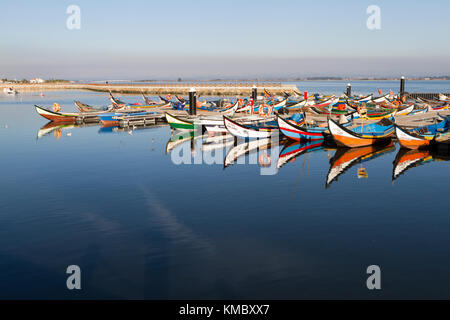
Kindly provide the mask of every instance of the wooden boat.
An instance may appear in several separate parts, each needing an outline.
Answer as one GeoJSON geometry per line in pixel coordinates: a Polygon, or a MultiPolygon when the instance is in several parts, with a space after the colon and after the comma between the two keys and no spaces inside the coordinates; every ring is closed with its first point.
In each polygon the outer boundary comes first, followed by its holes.
{"type": "Polygon", "coordinates": [[[4,88],[3,91],[6,94],[10,95],[14,95],[18,93],[15,89],[11,88],[4,88]]]}
{"type": "Polygon", "coordinates": [[[290,141],[285,144],[279,156],[277,166],[278,169],[285,165],[286,163],[295,161],[297,157],[303,154],[323,149],[324,144],[324,140],[318,141],[314,141],[311,140],[307,141],[300,142],[296,141],[290,141]]]}
{"type": "Polygon", "coordinates": [[[447,110],[449,108],[449,104],[447,103],[446,103],[442,105],[434,105],[430,106],[432,111],[440,111],[447,110]]]}
{"type": "MultiPolygon", "coordinates": [[[[305,125],[305,118],[303,117],[300,121],[296,123],[293,121],[285,119],[277,115],[277,120],[278,126],[280,130],[287,138],[298,141],[305,140],[324,140],[329,133],[326,121],[322,125],[310,126],[305,125]]],[[[347,126],[351,125],[351,115],[346,118],[348,122],[342,126],[347,126]]]]}
{"type": "Polygon", "coordinates": [[[115,108],[126,108],[143,109],[158,108],[156,107],[164,108],[169,107],[171,106],[171,102],[167,101],[168,102],[164,101],[163,103],[158,104],[154,104],[152,103],[148,105],[147,104],[135,103],[131,103],[133,104],[126,103],[116,98],[110,93],[110,100],[115,108]]]}
{"type": "Polygon", "coordinates": [[[305,121],[304,116],[301,124],[296,124],[290,121],[286,121],[286,120],[277,115],[277,121],[279,129],[285,136],[293,140],[299,141],[302,140],[323,140],[325,136],[325,131],[329,128],[325,127],[316,126],[314,127],[307,127],[303,125],[305,121]]]}
{"type": "Polygon", "coordinates": [[[392,122],[384,119],[378,122],[351,128],[347,128],[339,124],[330,118],[328,121],[328,128],[335,141],[338,146],[349,147],[359,147],[382,143],[390,140],[394,132],[394,126],[392,122]]]}
{"type": "Polygon", "coordinates": [[[433,158],[430,150],[423,150],[415,149],[413,150],[401,148],[397,154],[393,164],[392,181],[396,180],[400,175],[404,173],[411,168],[418,166],[425,163],[433,161],[433,158]]]}
{"type": "Polygon", "coordinates": [[[412,111],[413,113],[413,111],[415,107],[416,106],[412,105],[410,106],[405,108],[397,111],[395,114],[395,116],[404,115],[409,115],[412,111]]]}
{"type": "Polygon", "coordinates": [[[373,96],[371,100],[371,101],[375,103],[380,103],[388,101],[388,98],[390,94],[389,93],[378,97],[373,98],[373,96]]]}
{"type": "Polygon", "coordinates": [[[362,97],[354,99],[352,100],[357,103],[363,103],[364,101],[364,103],[368,102],[372,100],[373,94],[369,94],[369,95],[362,97]]]}
{"type": "Polygon", "coordinates": [[[330,167],[328,172],[325,186],[328,188],[331,184],[333,182],[337,180],[339,176],[355,165],[361,163],[369,161],[387,153],[395,150],[394,143],[390,141],[386,143],[381,145],[372,145],[363,147],[355,148],[338,148],[333,156],[330,160],[330,167]]]}
{"type": "Polygon", "coordinates": [[[104,112],[111,109],[113,107],[96,107],[86,104],[83,103],[79,101],[75,100],[74,102],[77,107],[80,111],[81,112],[104,112]]]}
{"type": "Polygon", "coordinates": [[[38,114],[47,119],[51,121],[58,122],[75,122],[77,118],[80,115],[77,113],[64,113],[52,111],[44,108],[37,105],[35,105],[35,108],[38,114]]]}
{"type": "Polygon", "coordinates": [[[408,130],[404,129],[397,125],[395,125],[395,132],[399,143],[402,147],[410,149],[416,149],[429,147],[433,142],[437,134],[445,134],[449,129],[450,125],[448,119],[445,119],[436,124],[421,127],[408,130]]]}
{"type": "Polygon", "coordinates": [[[228,132],[237,137],[246,138],[264,138],[279,134],[279,130],[275,123],[273,124],[267,124],[267,123],[262,126],[244,125],[232,120],[224,115],[223,119],[224,125],[228,132]]]}

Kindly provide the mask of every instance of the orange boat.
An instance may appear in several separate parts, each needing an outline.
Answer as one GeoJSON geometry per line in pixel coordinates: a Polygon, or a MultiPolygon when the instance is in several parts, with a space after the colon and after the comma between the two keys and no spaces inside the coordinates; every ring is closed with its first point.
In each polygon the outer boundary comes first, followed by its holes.
{"type": "Polygon", "coordinates": [[[390,141],[394,131],[394,126],[391,121],[385,122],[385,119],[382,120],[376,123],[349,128],[344,127],[333,120],[329,118],[328,123],[328,128],[335,141],[338,146],[347,147],[361,147],[390,141]]]}
{"type": "Polygon", "coordinates": [[[428,148],[434,141],[436,136],[439,134],[448,132],[450,126],[448,121],[450,120],[446,119],[438,123],[409,130],[404,129],[397,125],[395,125],[395,132],[398,140],[401,146],[405,148],[412,149],[428,148]]]}

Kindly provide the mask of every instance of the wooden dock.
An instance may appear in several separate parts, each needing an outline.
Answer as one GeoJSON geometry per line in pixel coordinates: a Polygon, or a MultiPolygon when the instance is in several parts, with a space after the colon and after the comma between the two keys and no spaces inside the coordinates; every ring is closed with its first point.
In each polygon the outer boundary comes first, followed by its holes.
{"type": "Polygon", "coordinates": [[[167,124],[166,120],[165,119],[165,115],[161,113],[157,114],[151,114],[142,116],[136,116],[118,117],[119,123],[119,128],[137,127],[150,126],[154,126],[158,124],[167,124]]]}

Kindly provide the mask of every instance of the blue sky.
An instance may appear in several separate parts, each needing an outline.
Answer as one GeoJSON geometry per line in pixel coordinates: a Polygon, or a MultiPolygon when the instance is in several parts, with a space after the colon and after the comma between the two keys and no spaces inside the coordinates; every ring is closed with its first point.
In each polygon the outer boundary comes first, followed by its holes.
{"type": "Polygon", "coordinates": [[[183,1],[179,0],[151,1],[48,1],[12,1],[1,3],[0,24],[2,30],[0,58],[0,77],[31,77],[85,79],[122,79],[243,77],[340,75],[345,76],[439,75],[450,74],[450,42],[446,40],[450,32],[450,1],[431,0],[426,2],[400,0],[382,1],[331,1],[327,0],[305,1],[284,0],[274,1],[251,1],[241,0],[217,1],[209,0],[183,1]],[[66,9],[73,3],[81,8],[81,30],[66,29],[66,9]],[[370,5],[378,5],[381,10],[381,30],[368,30],[366,8],[370,5]]]}

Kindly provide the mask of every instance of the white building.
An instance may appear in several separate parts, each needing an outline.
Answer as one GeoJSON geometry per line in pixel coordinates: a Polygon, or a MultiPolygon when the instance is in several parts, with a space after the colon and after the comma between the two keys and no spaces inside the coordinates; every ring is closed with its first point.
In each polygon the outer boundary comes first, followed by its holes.
{"type": "Polygon", "coordinates": [[[43,83],[44,81],[43,79],[39,78],[34,78],[30,80],[30,83],[43,83]]]}

